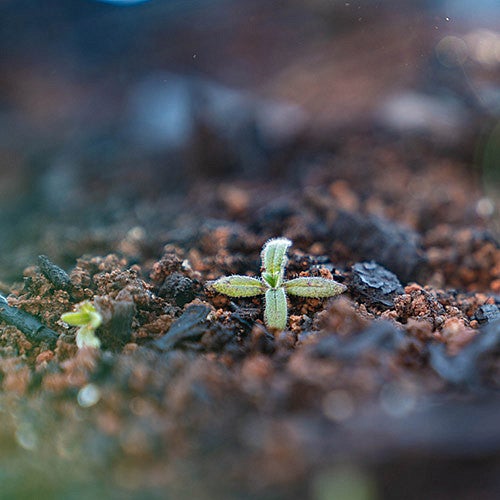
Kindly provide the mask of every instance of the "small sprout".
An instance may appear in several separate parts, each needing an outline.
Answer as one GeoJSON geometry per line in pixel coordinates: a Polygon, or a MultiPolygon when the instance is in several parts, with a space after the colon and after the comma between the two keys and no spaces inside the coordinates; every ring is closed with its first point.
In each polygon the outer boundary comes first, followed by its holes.
{"type": "Polygon", "coordinates": [[[76,311],[62,314],[61,320],[72,326],[79,326],[76,336],[76,341],[78,348],[87,347],[91,347],[100,348],[100,340],[95,334],[95,330],[102,324],[102,316],[89,301],[84,301],[76,306],[76,311]]]}
{"type": "Polygon", "coordinates": [[[264,246],[261,254],[262,262],[262,275],[260,279],[246,276],[235,275],[221,278],[208,284],[218,292],[233,297],[250,297],[264,294],[265,305],[264,318],[267,327],[283,331],[286,327],[288,314],[287,294],[304,297],[320,298],[331,297],[342,293],[346,290],[346,286],[333,280],[317,277],[301,277],[290,280],[285,280],[284,275],[287,262],[287,251],[293,242],[285,238],[276,238],[268,241],[264,246]]]}

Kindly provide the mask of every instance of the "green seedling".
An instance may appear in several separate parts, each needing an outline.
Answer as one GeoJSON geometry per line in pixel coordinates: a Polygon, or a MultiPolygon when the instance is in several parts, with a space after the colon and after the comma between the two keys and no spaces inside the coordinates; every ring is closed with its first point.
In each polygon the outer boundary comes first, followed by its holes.
{"type": "Polygon", "coordinates": [[[293,242],[285,238],[276,238],[268,241],[264,246],[261,253],[262,265],[262,274],[260,278],[238,275],[223,277],[208,284],[218,292],[233,297],[250,297],[264,294],[265,306],[264,319],[267,327],[283,331],[286,327],[288,314],[287,294],[304,297],[320,298],[336,296],[346,290],[346,286],[333,280],[317,277],[301,277],[289,280],[284,279],[285,268],[288,261],[286,252],[293,242]]]}
{"type": "Polygon", "coordinates": [[[96,309],[93,304],[88,301],[84,301],[76,306],[76,311],[62,314],[61,320],[72,326],[79,326],[76,336],[76,343],[79,348],[90,347],[100,348],[100,340],[95,334],[95,330],[102,324],[102,316],[96,309]]]}

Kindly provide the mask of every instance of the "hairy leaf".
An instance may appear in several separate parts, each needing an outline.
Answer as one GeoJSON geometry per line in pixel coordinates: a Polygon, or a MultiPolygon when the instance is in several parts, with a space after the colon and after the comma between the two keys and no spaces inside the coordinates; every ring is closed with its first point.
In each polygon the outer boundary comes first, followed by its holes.
{"type": "Polygon", "coordinates": [[[239,275],[231,275],[233,276],[224,277],[210,283],[210,286],[220,293],[233,297],[250,297],[263,294],[265,290],[265,287],[261,280],[251,277],[239,275]]]}
{"type": "Polygon", "coordinates": [[[276,288],[280,285],[282,281],[282,277],[278,275],[274,275],[267,272],[263,272],[262,277],[265,282],[268,286],[272,288],[276,288]]]}
{"type": "Polygon", "coordinates": [[[287,260],[286,253],[292,242],[285,238],[276,238],[268,241],[264,246],[261,254],[262,262],[265,271],[269,274],[277,277],[279,282],[283,276],[287,260]]]}
{"type": "Polygon", "coordinates": [[[301,277],[292,280],[286,281],[283,286],[284,286],[288,294],[304,297],[308,297],[319,298],[335,296],[344,292],[348,287],[333,280],[317,277],[301,277]]]}
{"type": "Polygon", "coordinates": [[[287,301],[285,292],[283,288],[279,288],[277,289],[267,289],[265,296],[265,307],[264,318],[266,325],[270,328],[274,328],[279,330],[283,330],[286,328],[287,320],[287,301]]]}

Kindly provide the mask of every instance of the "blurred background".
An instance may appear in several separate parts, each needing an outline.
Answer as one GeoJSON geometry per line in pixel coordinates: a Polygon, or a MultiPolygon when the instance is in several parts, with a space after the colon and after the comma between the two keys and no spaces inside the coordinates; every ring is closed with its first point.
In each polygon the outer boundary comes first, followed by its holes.
{"type": "Polygon", "coordinates": [[[45,0],[0,0],[0,156],[0,277],[6,281],[18,278],[23,267],[42,251],[68,264],[78,255],[83,244],[99,253],[109,250],[117,234],[124,239],[132,227],[160,241],[178,211],[179,203],[196,183],[236,179],[257,179],[279,184],[294,181],[304,154],[332,150],[355,130],[374,130],[401,138],[423,137],[440,150],[452,151],[483,169],[488,187],[496,183],[500,130],[495,128],[500,111],[499,65],[500,61],[499,9],[496,0],[275,0],[157,0],[143,1],[45,0]],[[151,214],[166,214],[151,221],[151,214]]]}

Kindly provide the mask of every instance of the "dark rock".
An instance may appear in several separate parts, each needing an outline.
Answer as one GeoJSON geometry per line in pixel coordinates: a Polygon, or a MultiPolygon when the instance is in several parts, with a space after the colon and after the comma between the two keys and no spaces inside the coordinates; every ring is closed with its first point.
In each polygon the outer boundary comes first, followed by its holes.
{"type": "Polygon", "coordinates": [[[190,278],[180,273],[175,272],[166,277],[158,293],[160,297],[172,300],[180,307],[184,306],[186,303],[190,302],[195,298],[194,283],[190,278]]]}
{"type": "Polygon", "coordinates": [[[4,322],[17,328],[33,343],[37,345],[42,342],[45,342],[52,346],[56,343],[58,337],[58,333],[45,326],[37,318],[22,310],[16,307],[10,306],[5,298],[0,294],[0,321],[4,322]]]}
{"type": "Polygon", "coordinates": [[[208,316],[212,310],[209,306],[202,304],[193,304],[186,308],[184,312],[171,326],[167,333],[162,337],[154,341],[153,344],[158,349],[167,351],[173,348],[178,344],[185,340],[191,340],[199,338],[208,330],[209,323],[208,316]]]}
{"type": "Polygon", "coordinates": [[[476,319],[480,325],[484,325],[492,322],[500,318],[500,310],[497,305],[493,304],[484,304],[477,309],[474,315],[474,319],[476,319]]]}
{"type": "Polygon", "coordinates": [[[424,258],[419,237],[414,231],[382,218],[343,210],[338,213],[331,227],[333,237],[349,249],[360,260],[373,259],[396,274],[404,283],[415,278],[424,262],[424,258]]]}
{"type": "Polygon", "coordinates": [[[396,275],[375,262],[363,262],[352,265],[352,280],[350,286],[351,295],[361,297],[363,301],[371,305],[379,306],[385,308],[390,308],[394,306],[394,298],[396,295],[403,294],[404,290],[396,275]]]}
{"type": "Polygon", "coordinates": [[[51,262],[47,256],[43,255],[38,255],[38,264],[41,272],[57,289],[68,290],[72,289],[72,284],[71,280],[69,276],[63,269],[51,262]]]}

